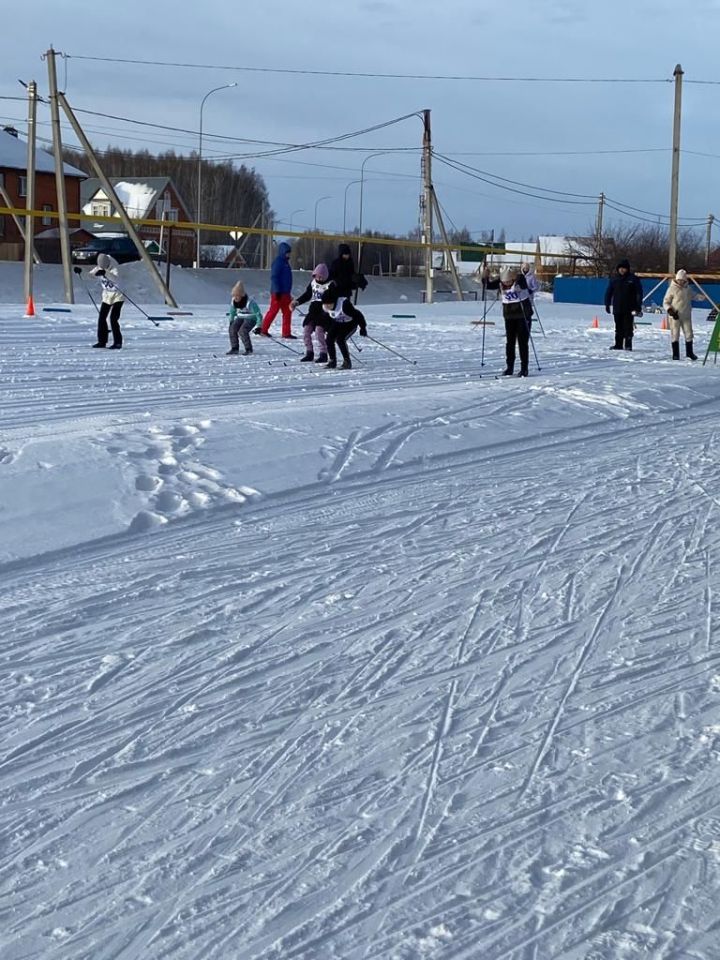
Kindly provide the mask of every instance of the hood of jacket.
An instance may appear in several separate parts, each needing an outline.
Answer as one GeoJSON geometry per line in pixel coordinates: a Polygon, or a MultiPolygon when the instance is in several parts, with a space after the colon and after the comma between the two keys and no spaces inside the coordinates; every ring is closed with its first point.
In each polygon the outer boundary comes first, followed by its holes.
{"type": "Polygon", "coordinates": [[[278,249],[278,256],[283,257],[287,256],[291,251],[291,247],[289,243],[284,241],[279,244],[278,249]]]}

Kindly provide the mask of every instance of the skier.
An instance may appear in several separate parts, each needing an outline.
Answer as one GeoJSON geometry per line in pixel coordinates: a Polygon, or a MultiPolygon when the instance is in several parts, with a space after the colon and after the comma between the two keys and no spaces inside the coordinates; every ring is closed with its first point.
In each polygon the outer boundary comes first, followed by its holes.
{"type": "Polygon", "coordinates": [[[93,348],[106,348],[108,339],[108,330],[107,321],[109,315],[110,325],[113,336],[113,342],[109,349],[122,349],[123,339],[119,321],[120,315],[125,298],[114,282],[118,280],[119,266],[117,262],[107,254],[100,253],[97,258],[97,265],[90,270],[90,275],[99,279],[102,287],[102,293],[101,304],[98,317],[97,336],[97,342],[93,344],[93,348]]]}
{"type": "Polygon", "coordinates": [[[269,308],[264,318],[259,332],[265,336],[270,336],[269,329],[278,312],[282,311],[282,339],[298,339],[292,333],[291,328],[292,270],[289,262],[291,247],[287,242],[280,242],[278,249],[278,253],[271,266],[271,298],[269,308]]]}
{"type": "Polygon", "coordinates": [[[625,350],[632,351],[632,344],[635,318],[642,317],[643,291],[641,281],[630,269],[630,264],[627,259],[623,259],[618,262],[615,274],[609,278],[608,285],[605,296],[605,309],[608,314],[612,313],[614,317],[615,329],[615,341],[612,350],[622,350],[624,345],[625,350]]]}
{"type": "Polygon", "coordinates": [[[311,281],[302,295],[291,302],[291,310],[305,303],[311,302],[303,323],[303,336],[306,354],[301,358],[301,362],[327,363],[328,359],[326,340],[324,325],[326,321],[321,301],[323,295],[331,286],[333,282],[329,278],[329,272],[326,264],[320,263],[314,268],[311,281]],[[315,333],[319,349],[317,359],[314,355],[312,334],[315,333]]]}
{"type": "Polygon", "coordinates": [[[330,279],[334,283],[340,297],[351,297],[354,290],[358,289],[365,290],[367,283],[365,277],[356,273],[349,244],[341,243],[338,247],[338,257],[333,260],[330,266],[329,275],[330,279]]]}
{"type": "Polygon", "coordinates": [[[686,357],[693,361],[698,359],[693,350],[692,303],[692,296],[687,273],[684,269],[680,269],[670,284],[663,300],[663,307],[666,311],[670,320],[672,359],[679,360],[679,338],[681,325],[685,339],[686,357]]]}
{"type": "Polygon", "coordinates": [[[529,342],[531,334],[528,319],[528,304],[530,296],[526,277],[522,271],[517,273],[507,268],[502,271],[500,278],[487,281],[487,289],[498,290],[502,300],[506,334],[506,367],[501,376],[512,376],[514,372],[517,342],[520,356],[520,371],[518,376],[526,378],[529,374],[529,342]]]}
{"type": "Polygon", "coordinates": [[[333,285],[321,297],[322,308],[326,315],[326,339],[329,358],[326,369],[333,369],[337,368],[336,343],[344,359],[340,369],[351,369],[352,365],[347,344],[347,341],[359,327],[360,336],[367,337],[367,328],[364,315],[353,305],[349,297],[341,297],[333,285]]]}
{"type": "Polygon", "coordinates": [[[245,355],[250,355],[254,352],[249,334],[262,320],[261,312],[255,300],[247,295],[244,284],[239,281],[232,287],[229,328],[230,348],[227,352],[227,355],[239,354],[239,341],[242,340],[245,355]]]}

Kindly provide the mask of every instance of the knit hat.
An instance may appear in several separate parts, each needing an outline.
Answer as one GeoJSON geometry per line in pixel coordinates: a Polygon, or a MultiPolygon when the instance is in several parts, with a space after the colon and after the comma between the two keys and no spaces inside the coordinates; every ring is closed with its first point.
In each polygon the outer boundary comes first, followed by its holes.
{"type": "Polygon", "coordinates": [[[233,287],[231,293],[232,299],[240,301],[244,297],[246,296],[246,291],[244,285],[242,281],[237,281],[233,287]]]}
{"type": "Polygon", "coordinates": [[[688,277],[687,272],[683,269],[681,269],[676,272],[675,280],[681,282],[688,282],[688,277]]]}
{"type": "Polygon", "coordinates": [[[338,248],[338,252],[340,256],[347,255],[351,255],[351,250],[349,245],[345,243],[341,243],[338,248]]]}
{"type": "Polygon", "coordinates": [[[624,269],[630,270],[630,261],[626,258],[619,261],[617,265],[617,269],[626,268],[624,269]]]}
{"type": "Polygon", "coordinates": [[[527,262],[522,264],[522,268],[521,268],[523,273],[528,273],[531,269],[531,265],[527,262]]]}
{"type": "Polygon", "coordinates": [[[501,274],[500,279],[503,284],[512,284],[515,280],[515,276],[513,273],[513,271],[506,267],[501,274]]]}
{"type": "Polygon", "coordinates": [[[97,266],[101,269],[105,270],[109,269],[111,265],[111,261],[109,256],[104,253],[100,253],[97,258],[97,266]]]}
{"type": "Polygon", "coordinates": [[[319,263],[315,268],[312,273],[313,277],[320,282],[323,283],[328,279],[329,273],[328,266],[324,263],[319,263]]]}

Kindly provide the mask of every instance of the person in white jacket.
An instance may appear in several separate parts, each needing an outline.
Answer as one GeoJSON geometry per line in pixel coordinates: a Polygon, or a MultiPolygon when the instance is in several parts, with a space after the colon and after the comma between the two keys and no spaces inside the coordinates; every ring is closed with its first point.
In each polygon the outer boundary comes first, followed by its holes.
{"type": "Polygon", "coordinates": [[[97,265],[90,271],[91,275],[99,279],[102,287],[102,299],[98,317],[97,342],[93,344],[93,348],[106,348],[108,340],[108,330],[107,321],[109,317],[113,338],[113,342],[110,349],[121,349],[123,342],[122,334],[119,322],[120,315],[125,298],[115,282],[119,279],[119,264],[107,254],[102,253],[97,256],[97,265]]]}
{"type": "Polygon", "coordinates": [[[698,360],[693,350],[692,303],[692,294],[687,274],[684,269],[680,269],[670,284],[663,300],[663,307],[668,315],[671,333],[672,356],[674,360],[679,359],[679,339],[681,326],[685,338],[686,356],[691,360],[698,360]]]}

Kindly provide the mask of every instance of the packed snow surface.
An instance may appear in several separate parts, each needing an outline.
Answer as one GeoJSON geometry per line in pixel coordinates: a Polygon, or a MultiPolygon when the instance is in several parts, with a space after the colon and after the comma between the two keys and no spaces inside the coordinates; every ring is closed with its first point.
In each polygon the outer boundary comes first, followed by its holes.
{"type": "MultiPolygon", "coordinates": [[[[716,643],[720,581],[720,369],[670,359],[669,336],[655,324],[639,328],[633,353],[611,353],[608,317],[592,332],[593,309],[543,302],[530,379],[503,379],[503,325],[486,326],[483,368],[481,304],[367,307],[369,332],[415,364],[360,338],[352,372],[304,364],[278,342],[257,339],[255,356],[227,358],[225,307],[197,307],[156,327],[127,305],[122,352],[94,351],[92,305],[24,320],[17,305],[0,305],[0,654],[3,696],[0,747],[0,956],[5,960],[446,960],[715,960],[720,954],[720,641],[716,643]]],[[[709,326],[697,313],[696,351],[704,352],[709,326]]]]}

